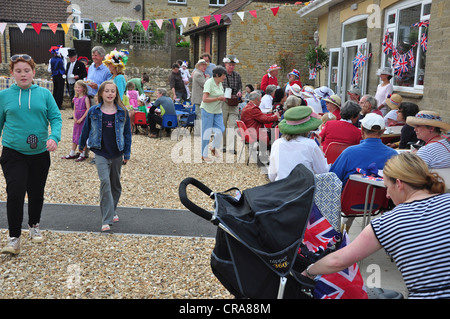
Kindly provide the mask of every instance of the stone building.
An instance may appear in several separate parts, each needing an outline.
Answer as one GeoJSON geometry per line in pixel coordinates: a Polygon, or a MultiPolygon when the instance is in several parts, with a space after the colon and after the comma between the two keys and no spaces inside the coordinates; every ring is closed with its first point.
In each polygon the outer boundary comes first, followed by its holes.
{"type": "Polygon", "coordinates": [[[411,51],[413,64],[407,64],[407,69],[390,80],[394,87],[394,92],[400,94],[404,101],[416,102],[421,110],[434,110],[439,112],[445,121],[450,121],[450,109],[448,105],[448,97],[450,90],[449,72],[445,72],[450,68],[448,62],[450,57],[446,35],[449,30],[448,19],[450,15],[450,1],[441,0],[316,0],[298,11],[299,17],[318,18],[320,43],[327,47],[330,52],[329,67],[323,72],[322,81],[315,85],[327,85],[338,93],[344,102],[347,98],[347,91],[352,84],[353,73],[352,62],[358,51],[368,57],[368,61],[359,71],[358,84],[364,93],[374,95],[380,78],[376,75],[377,69],[387,66],[395,68],[400,65],[395,63],[392,53],[385,53],[383,43],[386,33],[401,56],[411,51]],[[427,47],[425,51],[421,45],[423,35],[427,38],[427,47]],[[423,27],[417,24],[424,23],[423,27]]]}
{"type": "Polygon", "coordinates": [[[292,52],[294,64],[288,68],[283,69],[278,78],[281,86],[287,82],[286,74],[294,67],[301,72],[302,83],[308,83],[309,74],[305,57],[308,46],[314,44],[314,33],[317,29],[317,18],[301,18],[296,13],[301,6],[297,5],[295,1],[286,1],[282,2],[261,0],[233,0],[226,5],[215,11],[210,15],[221,15],[220,25],[212,17],[209,24],[202,20],[196,27],[185,30],[184,35],[190,37],[191,47],[191,60],[197,61],[202,52],[207,52],[211,54],[213,64],[222,64],[223,57],[229,54],[235,55],[240,62],[236,69],[241,75],[244,87],[247,83],[255,84],[259,82],[271,64],[280,64],[281,52],[292,52]],[[245,18],[241,19],[236,12],[243,12],[245,18]],[[248,13],[254,10],[256,11],[256,18],[248,13]],[[279,8],[275,16],[271,8],[279,8]]]}

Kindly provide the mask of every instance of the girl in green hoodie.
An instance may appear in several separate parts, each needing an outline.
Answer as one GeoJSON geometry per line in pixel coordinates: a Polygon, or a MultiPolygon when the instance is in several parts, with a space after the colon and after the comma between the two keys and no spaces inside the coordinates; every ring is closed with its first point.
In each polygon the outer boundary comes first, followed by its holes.
{"type": "Polygon", "coordinates": [[[0,161],[6,182],[7,200],[7,215],[9,227],[9,243],[2,249],[2,253],[16,254],[20,253],[20,240],[25,194],[28,194],[28,223],[30,236],[33,242],[41,242],[43,238],[39,229],[39,225],[43,203],[44,190],[50,164],[50,157],[49,152],[55,151],[60,140],[62,121],[59,109],[50,91],[32,83],[35,72],[35,63],[29,55],[24,54],[11,56],[10,71],[16,83],[9,88],[0,92],[0,134],[2,138],[3,148],[0,161]],[[51,127],[51,133],[49,136],[49,123],[51,127]]]}

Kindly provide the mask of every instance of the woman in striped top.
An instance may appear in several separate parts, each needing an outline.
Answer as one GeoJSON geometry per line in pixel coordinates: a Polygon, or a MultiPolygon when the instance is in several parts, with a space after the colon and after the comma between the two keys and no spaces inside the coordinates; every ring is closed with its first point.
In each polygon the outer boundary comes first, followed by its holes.
{"type": "Polygon", "coordinates": [[[446,187],[442,178],[435,173],[430,172],[425,162],[417,155],[406,152],[398,155],[387,161],[383,170],[384,176],[384,183],[387,189],[387,196],[392,199],[396,206],[392,211],[384,213],[381,217],[374,219],[351,244],[325,257],[316,263],[309,266],[303,274],[310,277],[337,272],[348,267],[358,261],[363,259],[382,248],[393,258],[404,279],[410,298],[450,298],[450,278],[448,274],[450,270],[450,243],[448,239],[448,230],[450,226],[450,193],[445,193],[446,187]]]}

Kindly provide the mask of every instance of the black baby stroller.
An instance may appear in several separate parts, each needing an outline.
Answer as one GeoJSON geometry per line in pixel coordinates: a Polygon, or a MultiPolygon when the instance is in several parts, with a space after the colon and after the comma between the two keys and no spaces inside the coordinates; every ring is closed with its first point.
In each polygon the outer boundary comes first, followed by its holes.
{"type": "Polygon", "coordinates": [[[305,267],[294,267],[296,260],[302,255],[298,254],[313,205],[315,189],[315,183],[314,174],[303,165],[299,163],[288,177],[282,180],[242,191],[241,195],[237,197],[231,195],[227,192],[221,193],[215,193],[196,179],[188,178],[181,182],[179,189],[180,200],[188,209],[194,213],[218,226],[216,237],[216,244],[211,257],[211,266],[214,273],[228,291],[238,298],[257,298],[261,299],[286,298],[311,298],[314,282],[299,274],[305,267]],[[193,185],[216,201],[213,213],[198,206],[188,199],[186,189],[188,185],[193,185]]]}

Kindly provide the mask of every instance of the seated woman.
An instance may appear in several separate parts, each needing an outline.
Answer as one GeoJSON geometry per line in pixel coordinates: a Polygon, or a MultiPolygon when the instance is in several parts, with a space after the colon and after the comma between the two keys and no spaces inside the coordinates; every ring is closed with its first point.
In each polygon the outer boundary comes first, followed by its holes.
{"type": "Polygon", "coordinates": [[[328,146],[331,142],[336,142],[354,145],[359,144],[362,138],[361,130],[356,127],[355,125],[359,119],[361,108],[357,102],[351,101],[347,101],[342,107],[340,112],[341,118],[340,120],[335,120],[327,121],[319,135],[321,139],[321,145],[324,152],[327,150],[328,146]]]}
{"type": "Polygon", "coordinates": [[[263,113],[270,113],[272,112],[273,102],[274,95],[276,90],[276,86],[274,85],[268,85],[265,91],[265,95],[262,98],[259,107],[263,113]]]}
{"type": "MultiPolygon", "coordinates": [[[[402,127],[401,132],[400,141],[395,143],[388,143],[387,145],[393,148],[406,149],[410,149],[410,143],[417,143],[418,139],[413,126],[406,124],[402,127]]],[[[398,121],[405,122],[407,117],[410,116],[414,117],[419,111],[419,108],[417,104],[409,102],[403,102],[398,106],[397,119],[398,121]]]]}
{"type": "Polygon", "coordinates": [[[172,115],[176,115],[175,107],[173,101],[167,94],[166,89],[162,88],[158,88],[156,91],[157,98],[153,105],[150,109],[147,115],[147,121],[149,125],[150,131],[150,137],[155,139],[158,135],[158,131],[156,128],[156,124],[162,125],[162,118],[164,114],[172,115]],[[156,108],[160,109],[160,112],[155,112],[156,108]]]}
{"type": "Polygon", "coordinates": [[[384,183],[387,189],[387,196],[392,199],[396,207],[391,211],[386,213],[375,219],[347,246],[321,259],[307,268],[302,274],[313,279],[318,275],[329,274],[338,272],[371,255],[382,248],[393,258],[404,279],[410,299],[441,298],[450,298],[450,282],[448,262],[450,258],[450,248],[447,235],[450,224],[450,193],[445,193],[446,188],[442,178],[438,175],[430,172],[425,162],[415,154],[408,152],[404,152],[393,157],[387,161],[383,169],[384,183]]]}
{"type": "Polygon", "coordinates": [[[325,100],[327,110],[335,115],[336,119],[339,120],[341,119],[340,111],[341,105],[341,98],[337,95],[332,95],[329,97],[324,99],[324,102],[325,100]]]}
{"type": "Polygon", "coordinates": [[[312,109],[306,106],[298,106],[290,108],[284,113],[285,119],[280,122],[279,127],[282,136],[272,144],[268,172],[268,177],[270,181],[276,181],[288,176],[295,166],[301,163],[316,174],[327,173],[329,167],[323,153],[315,141],[307,137],[309,132],[315,130],[321,125],[322,121],[317,118],[312,116],[312,109]]]}
{"type": "Polygon", "coordinates": [[[407,117],[406,122],[409,125],[413,126],[418,138],[426,143],[417,151],[417,155],[423,159],[427,164],[429,168],[439,169],[440,168],[446,168],[450,167],[450,144],[448,140],[441,135],[447,133],[450,129],[450,124],[443,122],[439,114],[439,113],[431,111],[421,111],[413,117],[411,116],[407,117]]]}

